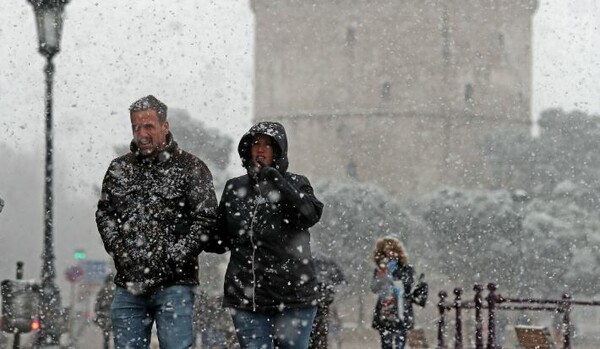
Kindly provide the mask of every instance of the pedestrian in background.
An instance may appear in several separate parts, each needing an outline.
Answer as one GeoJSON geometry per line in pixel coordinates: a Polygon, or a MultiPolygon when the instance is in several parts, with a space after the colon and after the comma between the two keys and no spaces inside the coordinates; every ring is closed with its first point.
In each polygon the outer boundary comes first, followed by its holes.
{"type": "Polygon", "coordinates": [[[275,122],[260,122],[252,127],[241,139],[238,146],[238,151],[247,174],[227,181],[218,209],[217,230],[223,247],[229,249],[231,253],[224,284],[224,306],[229,307],[241,348],[252,348],[307,349],[312,324],[316,311],[316,302],[318,295],[316,276],[312,266],[309,228],[318,222],[321,216],[323,205],[315,196],[309,181],[306,177],[288,172],[288,144],[284,126],[275,122]]]}
{"type": "Polygon", "coordinates": [[[380,333],[382,349],[403,349],[406,343],[407,331],[414,326],[412,299],[412,289],[415,271],[413,267],[408,262],[408,256],[402,244],[398,239],[390,237],[377,240],[373,254],[373,260],[376,266],[374,271],[370,289],[378,296],[374,312],[372,326],[380,333]]]}
{"type": "Polygon", "coordinates": [[[167,106],[149,94],[130,105],[130,119],[133,136],[129,153],[115,159],[111,162],[104,179],[96,217],[97,226],[106,250],[113,258],[116,272],[114,281],[117,287],[111,309],[115,348],[149,348],[152,326],[155,321],[161,349],[191,348],[194,341],[193,320],[194,288],[198,283],[198,256],[214,225],[217,205],[211,173],[203,161],[179,148],[170,131],[167,119],[167,106]]]}
{"type": "Polygon", "coordinates": [[[197,296],[195,314],[195,320],[197,331],[201,333],[200,338],[200,345],[195,346],[199,349],[224,349],[239,348],[235,336],[235,330],[230,316],[226,309],[222,305],[222,295],[217,295],[210,296],[205,292],[201,291],[197,296]]]}
{"type": "Polygon", "coordinates": [[[324,349],[328,348],[329,327],[330,317],[330,307],[335,298],[336,287],[346,281],[345,280],[344,274],[340,266],[332,259],[320,252],[313,253],[313,265],[317,277],[319,296],[317,303],[317,313],[312,327],[309,348],[312,349],[324,349]]]}
{"type": "Polygon", "coordinates": [[[112,330],[111,317],[111,305],[114,297],[115,287],[113,279],[113,274],[109,273],[106,277],[103,284],[96,297],[94,308],[95,315],[94,322],[102,330],[103,338],[103,345],[104,349],[108,349],[112,330]]]}

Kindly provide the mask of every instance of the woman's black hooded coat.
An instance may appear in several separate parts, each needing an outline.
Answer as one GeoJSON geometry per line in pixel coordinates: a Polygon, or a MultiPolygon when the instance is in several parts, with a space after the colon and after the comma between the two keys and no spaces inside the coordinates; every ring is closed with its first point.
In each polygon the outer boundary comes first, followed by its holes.
{"type": "Polygon", "coordinates": [[[242,138],[238,147],[238,152],[248,173],[240,177],[231,179],[226,183],[218,210],[217,227],[217,238],[224,247],[230,250],[231,254],[225,277],[224,290],[224,306],[254,311],[282,310],[287,307],[295,308],[315,305],[318,296],[316,279],[311,261],[310,238],[309,228],[318,222],[321,216],[323,205],[314,195],[312,187],[306,177],[288,172],[287,139],[283,125],[273,122],[261,122],[252,127],[242,138]],[[252,140],[255,134],[269,135],[275,142],[273,149],[274,155],[273,172],[265,175],[266,170],[256,173],[252,166],[251,153],[252,140]]]}

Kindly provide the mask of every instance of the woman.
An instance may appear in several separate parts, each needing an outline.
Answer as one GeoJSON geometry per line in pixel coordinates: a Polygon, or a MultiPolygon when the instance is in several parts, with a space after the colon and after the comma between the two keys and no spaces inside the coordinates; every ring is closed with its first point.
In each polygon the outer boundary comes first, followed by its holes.
{"type": "Polygon", "coordinates": [[[323,204],[314,196],[312,187],[306,177],[288,172],[287,137],[283,126],[275,122],[261,122],[251,127],[238,144],[238,151],[247,174],[227,181],[219,206],[217,224],[219,240],[231,254],[225,277],[223,305],[230,310],[241,348],[307,348],[312,323],[316,313],[317,283],[311,260],[309,228],[320,220],[323,204]]]}
{"type": "Polygon", "coordinates": [[[373,254],[373,259],[376,265],[371,285],[371,290],[378,295],[373,320],[373,328],[380,332],[382,349],[403,349],[406,341],[407,330],[413,327],[414,321],[411,294],[412,287],[414,280],[414,268],[408,264],[408,257],[401,242],[396,238],[387,237],[377,241],[373,254]]]}

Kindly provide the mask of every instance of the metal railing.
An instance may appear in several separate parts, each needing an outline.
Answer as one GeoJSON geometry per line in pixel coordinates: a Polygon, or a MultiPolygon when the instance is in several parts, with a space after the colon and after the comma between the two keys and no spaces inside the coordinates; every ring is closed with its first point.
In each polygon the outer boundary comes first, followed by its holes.
{"type": "Polygon", "coordinates": [[[546,299],[505,297],[496,293],[497,285],[491,282],[486,286],[489,292],[487,297],[483,298],[483,285],[475,284],[473,288],[475,292],[473,300],[463,300],[463,288],[454,288],[455,301],[447,301],[448,295],[445,291],[439,291],[438,309],[439,313],[438,326],[438,342],[437,349],[449,349],[445,342],[446,334],[446,316],[451,310],[455,310],[455,322],[454,349],[463,349],[463,316],[462,311],[466,309],[475,310],[474,316],[475,324],[475,349],[502,349],[496,342],[496,312],[502,310],[518,310],[549,311],[561,313],[563,329],[562,339],[563,349],[571,349],[571,312],[573,306],[600,306],[600,301],[587,301],[573,300],[569,294],[563,294],[562,299],[546,299]],[[483,330],[484,326],[483,309],[487,309],[488,321],[487,342],[484,346],[484,337],[483,330]]]}

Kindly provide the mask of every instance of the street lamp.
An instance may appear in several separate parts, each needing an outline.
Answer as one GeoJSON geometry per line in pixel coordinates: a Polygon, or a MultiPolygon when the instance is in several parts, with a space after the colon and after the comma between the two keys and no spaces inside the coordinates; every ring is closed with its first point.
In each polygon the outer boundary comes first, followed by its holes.
{"type": "Polygon", "coordinates": [[[39,43],[39,51],[46,59],[46,65],[45,69],[46,79],[45,110],[45,131],[46,141],[44,205],[44,242],[42,256],[42,261],[40,307],[40,329],[36,342],[36,347],[51,346],[58,346],[61,329],[60,292],[55,283],[55,258],[53,250],[53,197],[52,193],[53,175],[53,148],[52,119],[52,91],[54,67],[52,59],[60,50],[60,40],[62,29],[64,7],[69,0],[28,0],[32,5],[35,13],[39,43]]]}

